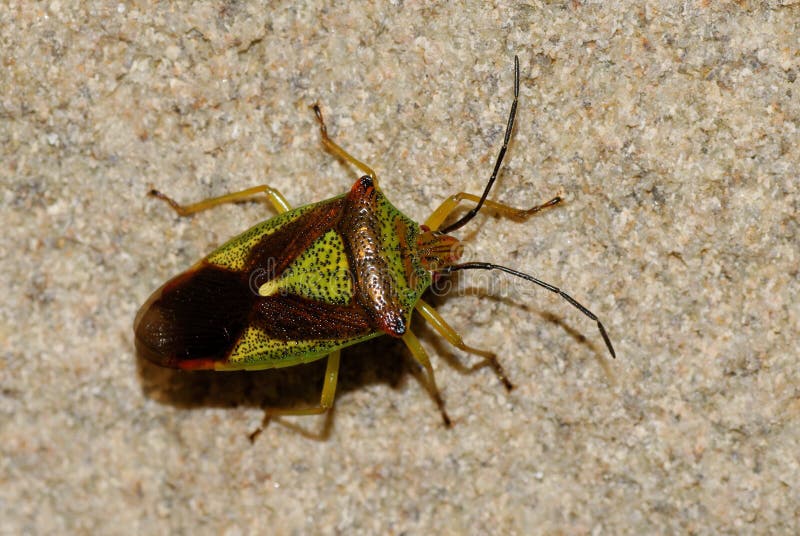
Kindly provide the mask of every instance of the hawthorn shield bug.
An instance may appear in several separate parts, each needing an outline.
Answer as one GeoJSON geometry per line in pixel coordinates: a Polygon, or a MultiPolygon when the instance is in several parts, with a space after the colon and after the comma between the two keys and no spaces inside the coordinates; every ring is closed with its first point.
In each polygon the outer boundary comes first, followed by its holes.
{"type": "Polygon", "coordinates": [[[484,206],[514,219],[523,219],[561,202],[560,196],[528,209],[517,209],[488,199],[509,144],[516,114],[519,92],[519,60],[514,58],[514,96],[507,122],[503,144],[482,194],[458,193],[445,200],[422,225],[411,220],[391,204],[378,187],[375,172],[329,138],[319,105],[312,106],[319,124],[322,143],[329,152],[360,170],[364,175],[355,182],[349,192],[327,200],[292,209],[282,195],[270,186],[260,186],[183,206],[155,189],[149,194],[165,201],[182,217],[219,205],[265,195],[279,214],[232,239],[157,290],[140,309],[134,322],[135,342],[140,355],[161,366],[183,369],[252,370],[286,367],[328,358],[319,405],[300,409],[265,409],[264,426],[272,415],[323,413],[332,406],[336,389],[341,349],[384,334],[402,339],[415,361],[425,369],[427,387],[439,408],[446,426],[450,424],[429,358],[411,328],[412,311],[416,311],[453,346],[484,358],[476,367],[490,365],[507,390],[513,388],[494,353],[469,346],[422,297],[434,278],[465,270],[497,270],[525,280],[557,294],[595,322],[612,357],[616,355],[602,322],[589,310],[559,288],[517,270],[486,262],[458,262],[462,250],[458,239],[449,235],[473,219],[484,206]],[[443,223],[464,200],[475,205],[453,223],[443,223]]]}

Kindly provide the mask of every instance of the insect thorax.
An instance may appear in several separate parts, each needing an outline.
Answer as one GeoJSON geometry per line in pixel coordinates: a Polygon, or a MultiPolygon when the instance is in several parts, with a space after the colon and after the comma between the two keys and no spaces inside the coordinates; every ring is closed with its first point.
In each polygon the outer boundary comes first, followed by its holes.
{"type": "Polygon", "coordinates": [[[370,177],[365,176],[358,180],[347,195],[341,221],[338,225],[349,257],[355,297],[365,308],[378,329],[392,336],[401,336],[406,332],[414,305],[431,282],[431,275],[422,264],[417,249],[417,238],[420,233],[420,227],[394,207],[374,184],[370,177]]]}

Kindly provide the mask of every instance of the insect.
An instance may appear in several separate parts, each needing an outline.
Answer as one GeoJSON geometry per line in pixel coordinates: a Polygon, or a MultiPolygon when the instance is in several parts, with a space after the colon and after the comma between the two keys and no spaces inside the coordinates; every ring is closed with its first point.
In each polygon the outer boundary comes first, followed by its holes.
{"type": "Polygon", "coordinates": [[[435,279],[464,270],[497,270],[525,280],[557,294],[595,322],[612,357],[616,354],[602,322],[589,310],[559,288],[511,268],[485,262],[458,262],[463,250],[458,239],[449,235],[473,219],[484,206],[506,216],[521,220],[561,202],[560,196],[523,211],[488,199],[507,149],[514,123],[519,95],[519,60],[514,58],[514,95],[501,148],[481,196],[463,192],[448,197],[420,226],[393,206],[379,189],[375,172],[341,147],[329,137],[319,105],[313,105],[324,148],[363,173],[348,192],[327,200],[292,209],[279,191],[264,185],[183,206],[155,189],[149,194],[165,201],[182,217],[220,205],[265,195],[279,214],[233,238],[158,289],[140,309],[134,323],[135,341],[139,354],[158,365],[180,369],[253,370],[286,367],[328,358],[319,405],[296,409],[266,409],[262,429],[273,415],[324,413],[333,405],[342,348],[384,335],[402,339],[416,362],[424,369],[426,386],[436,403],[447,426],[451,423],[435,380],[429,357],[410,327],[414,310],[453,346],[484,359],[474,367],[490,366],[507,390],[513,387],[493,352],[468,346],[454,329],[421,297],[435,279]],[[453,223],[444,223],[464,200],[474,205],[453,223]]]}

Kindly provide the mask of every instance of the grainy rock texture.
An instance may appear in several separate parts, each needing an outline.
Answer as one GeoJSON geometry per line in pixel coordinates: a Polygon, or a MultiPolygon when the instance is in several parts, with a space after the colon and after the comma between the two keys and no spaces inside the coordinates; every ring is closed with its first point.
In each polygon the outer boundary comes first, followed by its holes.
{"type": "Polygon", "coordinates": [[[795,1],[733,2],[534,2],[529,4],[313,2],[5,2],[0,5],[0,311],[0,532],[7,534],[419,534],[644,533],[796,532],[800,526],[800,325],[798,209],[800,202],[800,4],[795,1]],[[617,346],[618,360],[610,361],[594,324],[555,295],[497,274],[462,273],[455,293],[429,298],[469,343],[496,350],[517,388],[508,394],[487,369],[465,374],[456,364],[473,362],[415,319],[415,329],[430,353],[455,426],[447,431],[400,344],[381,339],[344,353],[336,411],[328,418],[286,419],[313,432],[328,423],[327,438],[317,441],[275,422],[251,446],[246,435],[260,422],[262,401],[288,406],[317,397],[322,366],[258,373],[180,374],[147,365],[134,356],[131,324],[138,307],[160,283],[273,211],[262,204],[227,205],[183,220],[146,193],[152,186],[187,202],[268,182],[297,206],[348,190],[358,173],[322,151],[311,104],[320,101],[334,139],[375,168],[387,197],[420,222],[450,193],[481,191],[498,152],[511,99],[515,53],[522,70],[518,123],[493,198],[524,208],[561,193],[565,204],[522,223],[484,213],[457,233],[468,245],[468,258],[510,265],[562,287],[600,316],[617,346]]]}

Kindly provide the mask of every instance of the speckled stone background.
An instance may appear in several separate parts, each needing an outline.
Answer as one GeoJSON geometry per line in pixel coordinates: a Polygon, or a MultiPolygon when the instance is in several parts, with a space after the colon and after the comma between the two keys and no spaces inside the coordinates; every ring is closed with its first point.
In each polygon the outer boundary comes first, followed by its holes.
{"type": "Polygon", "coordinates": [[[755,2],[535,2],[523,5],[385,3],[111,2],[54,2],[4,2],[0,7],[0,288],[0,532],[4,534],[444,534],[796,532],[800,527],[800,398],[799,335],[800,3],[790,0],[755,2]],[[138,307],[160,283],[273,211],[259,203],[227,206],[183,220],[145,192],[155,186],[186,202],[269,182],[296,205],[342,193],[358,174],[322,151],[310,103],[321,102],[334,138],[376,168],[389,199],[420,222],[450,193],[481,190],[498,152],[511,99],[514,54],[519,54],[522,73],[518,125],[494,198],[525,207],[562,193],[566,204],[521,224],[485,213],[457,234],[468,243],[469,259],[506,263],[564,288],[602,317],[618,349],[618,360],[610,361],[594,324],[555,295],[504,278],[462,273],[458,293],[430,299],[469,342],[496,350],[517,388],[508,394],[487,369],[465,374],[456,364],[473,362],[416,321],[416,330],[431,354],[455,427],[447,431],[400,344],[382,339],[345,353],[336,408],[329,418],[286,419],[325,438],[316,440],[275,422],[251,446],[247,436],[260,422],[262,401],[285,405],[315,400],[321,366],[263,373],[181,374],[146,365],[134,355],[131,324],[138,307]]]}

